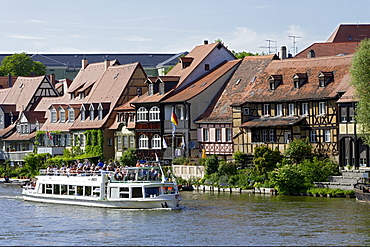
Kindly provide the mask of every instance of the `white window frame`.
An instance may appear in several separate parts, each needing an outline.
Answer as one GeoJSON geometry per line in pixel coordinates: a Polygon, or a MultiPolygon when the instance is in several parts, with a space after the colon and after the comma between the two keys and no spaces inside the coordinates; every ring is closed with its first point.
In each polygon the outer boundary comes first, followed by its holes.
{"type": "Polygon", "coordinates": [[[80,114],[81,116],[81,121],[85,121],[86,115],[85,114],[85,110],[81,110],[80,114]]]}
{"type": "Polygon", "coordinates": [[[62,109],[60,111],[60,122],[63,123],[66,121],[66,116],[65,111],[66,110],[62,109]]]}
{"type": "Polygon", "coordinates": [[[51,112],[51,121],[52,123],[56,123],[57,121],[57,113],[56,109],[52,109],[51,112]]]}
{"type": "Polygon", "coordinates": [[[366,162],[367,164],[366,159],[367,158],[359,158],[359,166],[362,167],[366,167],[367,166],[366,162]]]}
{"type": "Polygon", "coordinates": [[[215,141],[217,142],[221,142],[222,140],[222,133],[220,128],[216,128],[215,131],[215,141]]]}
{"type": "Polygon", "coordinates": [[[283,105],[281,104],[277,104],[276,107],[276,116],[283,116],[283,105]]]}
{"type": "Polygon", "coordinates": [[[331,142],[331,131],[329,130],[324,130],[324,142],[331,142]]]}
{"type": "Polygon", "coordinates": [[[267,129],[263,129],[262,132],[262,142],[267,142],[268,140],[268,130],[267,129]]]}
{"type": "Polygon", "coordinates": [[[203,132],[202,130],[203,134],[203,140],[204,142],[208,142],[209,140],[209,129],[207,128],[203,128],[203,132]]]}
{"type": "Polygon", "coordinates": [[[274,129],[270,129],[269,132],[269,141],[271,142],[275,142],[275,130],[274,129]]]}
{"type": "Polygon", "coordinates": [[[310,142],[313,143],[317,143],[317,135],[316,130],[311,130],[310,133],[310,142]]]}
{"type": "Polygon", "coordinates": [[[263,107],[263,116],[270,116],[270,104],[264,104],[263,107]]]}
{"type": "Polygon", "coordinates": [[[155,106],[153,106],[149,111],[149,121],[160,121],[160,111],[159,107],[155,106]]]}
{"type": "Polygon", "coordinates": [[[147,135],[143,134],[138,138],[138,141],[139,149],[148,149],[149,147],[149,139],[147,135]]]}
{"type": "Polygon", "coordinates": [[[158,134],[156,134],[152,137],[151,142],[151,148],[154,149],[161,149],[161,145],[162,139],[158,134]]]}
{"type": "Polygon", "coordinates": [[[307,116],[305,115],[309,115],[309,110],[308,103],[302,103],[302,107],[301,105],[302,109],[302,115],[307,116]]]}
{"type": "Polygon", "coordinates": [[[140,107],[137,111],[137,122],[148,121],[148,110],[144,107],[140,107]]]}
{"type": "Polygon", "coordinates": [[[294,103],[290,103],[289,105],[288,103],[288,115],[290,116],[294,116],[295,114],[295,104],[294,103]]]}
{"type": "Polygon", "coordinates": [[[94,110],[92,109],[90,109],[90,121],[93,121],[95,117],[94,114],[94,110]]]}
{"type": "Polygon", "coordinates": [[[179,121],[180,120],[185,120],[186,118],[186,114],[184,105],[176,105],[176,115],[179,121]]]}
{"type": "Polygon", "coordinates": [[[326,113],[326,102],[319,102],[318,109],[319,115],[325,115],[326,113]]]}
{"type": "Polygon", "coordinates": [[[226,142],[232,142],[232,129],[230,128],[226,128],[226,142]]]}
{"type": "Polygon", "coordinates": [[[68,122],[74,122],[75,120],[75,114],[74,109],[69,109],[68,112],[68,122]]]}

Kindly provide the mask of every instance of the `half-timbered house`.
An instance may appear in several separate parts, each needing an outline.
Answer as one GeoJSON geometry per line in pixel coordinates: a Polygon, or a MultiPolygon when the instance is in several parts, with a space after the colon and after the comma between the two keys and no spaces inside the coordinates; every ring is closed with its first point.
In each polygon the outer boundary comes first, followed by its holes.
{"type": "Polygon", "coordinates": [[[248,56],[244,58],[223,90],[220,90],[219,96],[214,98],[214,100],[203,114],[197,119],[195,123],[198,124],[198,131],[197,140],[199,147],[204,157],[215,154],[221,158],[227,160],[231,160],[234,152],[233,143],[233,131],[232,126],[233,122],[232,109],[230,105],[242,99],[249,89],[249,84],[253,82],[264,70],[269,63],[274,59],[278,58],[274,55],[270,55],[266,56],[248,56]]]}
{"type": "Polygon", "coordinates": [[[295,139],[302,139],[309,138],[316,152],[327,155],[338,159],[338,135],[337,110],[336,102],[344,92],[348,89],[350,80],[349,71],[352,55],[330,57],[295,59],[274,60],[267,66],[262,74],[258,75],[249,83],[249,88],[242,99],[242,103],[232,103],[233,110],[234,144],[235,151],[239,150],[250,155],[254,154],[254,148],[260,145],[267,145],[273,149],[277,147],[283,153],[288,143],[295,139]]]}

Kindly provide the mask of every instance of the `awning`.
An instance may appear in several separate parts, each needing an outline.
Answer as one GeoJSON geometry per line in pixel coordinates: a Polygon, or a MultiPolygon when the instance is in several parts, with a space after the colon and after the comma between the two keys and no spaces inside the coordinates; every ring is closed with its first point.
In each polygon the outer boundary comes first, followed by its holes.
{"type": "Polygon", "coordinates": [[[259,118],[251,119],[243,124],[239,127],[246,128],[259,128],[264,127],[283,126],[292,126],[297,124],[302,121],[306,117],[298,117],[294,118],[288,117],[263,117],[259,118]]]}

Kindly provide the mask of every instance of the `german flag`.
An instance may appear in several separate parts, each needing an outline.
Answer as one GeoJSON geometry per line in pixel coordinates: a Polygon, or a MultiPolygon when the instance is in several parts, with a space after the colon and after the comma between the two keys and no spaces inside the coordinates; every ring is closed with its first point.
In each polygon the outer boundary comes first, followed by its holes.
{"type": "Polygon", "coordinates": [[[178,120],[176,115],[174,111],[173,111],[171,115],[171,121],[174,125],[178,125],[178,120]]]}

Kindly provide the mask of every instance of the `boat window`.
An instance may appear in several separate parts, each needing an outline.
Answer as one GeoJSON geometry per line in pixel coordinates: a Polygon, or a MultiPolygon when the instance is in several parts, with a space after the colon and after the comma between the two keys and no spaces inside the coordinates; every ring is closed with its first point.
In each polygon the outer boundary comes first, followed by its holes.
{"type": "Polygon", "coordinates": [[[94,186],[93,189],[93,196],[96,197],[100,196],[100,187],[94,186]]]}
{"type": "Polygon", "coordinates": [[[120,193],[119,197],[122,198],[129,198],[129,188],[127,187],[121,187],[120,189],[120,193]]]}
{"type": "Polygon", "coordinates": [[[61,185],[61,195],[67,195],[67,185],[61,185]]]}
{"type": "Polygon", "coordinates": [[[163,187],[163,190],[165,194],[174,194],[175,192],[175,191],[174,187],[163,187]]]}
{"type": "Polygon", "coordinates": [[[76,187],[75,185],[69,185],[69,193],[67,194],[71,195],[75,195],[75,191],[76,187]]]}
{"type": "Polygon", "coordinates": [[[46,184],[46,194],[52,194],[52,184],[46,184]]]}
{"type": "Polygon", "coordinates": [[[83,186],[77,186],[77,194],[76,195],[81,196],[85,195],[83,193],[83,186]]]}
{"type": "Polygon", "coordinates": [[[159,189],[158,187],[154,187],[152,188],[145,188],[145,196],[146,198],[159,196],[159,189]]]}
{"type": "Polygon", "coordinates": [[[61,185],[57,184],[52,185],[54,186],[54,190],[53,194],[60,194],[60,186],[61,185]]]}
{"type": "Polygon", "coordinates": [[[142,192],[142,188],[140,187],[132,187],[132,198],[142,198],[143,196],[142,192]]]}
{"type": "Polygon", "coordinates": [[[91,188],[93,187],[89,186],[86,186],[85,189],[85,196],[91,196],[91,188]]]}
{"type": "MultiPolygon", "coordinates": [[[[45,192],[45,184],[40,184],[39,191],[41,189],[41,193],[44,194],[45,192]]],[[[39,194],[40,192],[40,191],[38,192],[39,194]]]]}

